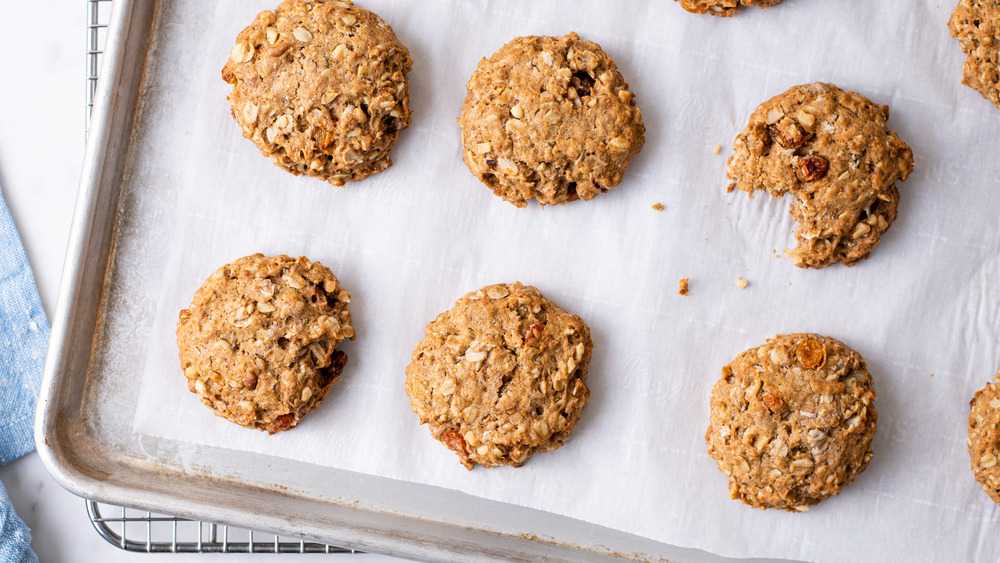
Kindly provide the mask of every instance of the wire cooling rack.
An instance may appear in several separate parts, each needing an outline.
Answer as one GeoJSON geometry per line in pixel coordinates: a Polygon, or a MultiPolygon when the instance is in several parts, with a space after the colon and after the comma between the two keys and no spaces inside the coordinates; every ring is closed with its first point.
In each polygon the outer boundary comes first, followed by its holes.
{"type": "MultiPolygon", "coordinates": [[[[136,552],[214,553],[359,553],[352,550],[224,525],[181,518],[101,503],[87,499],[86,505],[89,518],[99,535],[112,544],[124,550],[136,552]]],[[[94,101],[113,0],[87,0],[87,58],[85,131],[89,132],[94,101]]]]}
{"type": "Polygon", "coordinates": [[[107,35],[108,20],[110,16],[110,8],[112,0],[87,0],[87,46],[86,53],[87,61],[86,65],[87,69],[85,95],[86,104],[85,109],[85,132],[89,132],[92,112],[103,51],[107,35]]]}
{"type": "Polygon", "coordinates": [[[357,553],[342,548],[255,531],[200,521],[190,520],[86,500],[88,515],[99,535],[112,544],[127,551],[153,553],[311,553],[357,553]]]}

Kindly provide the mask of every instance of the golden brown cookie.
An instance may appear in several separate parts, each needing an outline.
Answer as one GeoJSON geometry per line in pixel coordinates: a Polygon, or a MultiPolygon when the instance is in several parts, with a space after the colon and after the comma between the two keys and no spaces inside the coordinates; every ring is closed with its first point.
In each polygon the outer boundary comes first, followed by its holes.
{"type": "Polygon", "coordinates": [[[176,333],[181,366],[187,378],[188,388],[219,416],[243,426],[273,433],[294,427],[321,403],[345,366],[348,357],[336,348],[341,341],[355,336],[348,307],[350,296],[329,269],[304,257],[294,259],[287,256],[268,257],[257,254],[233,261],[214,272],[196,292],[189,308],[181,311],[176,333]]]}
{"type": "Polygon", "coordinates": [[[752,115],[747,126],[734,140],[734,153],[727,161],[727,174],[737,187],[753,196],[755,191],[764,191],[777,198],[792,193],[791,213],[798,225],[795,233],[797,248],[785,251],[798,267],[821,268],[838,262],[850,266],[868,257],[896,217],[899,194],[894,183],[906,180],[913,167],[912,150],[887,128],[888,109],[855,92],[847,92],[831,84],[815,83],[794,87],[760,105],[752,115]]]}
{"type": "Polygon", "coordinates": [[[741,7],[748,7],[757,6],[761,8],[771,7],[779,4],[784,0],[675,0],[680,2],[682,7],[689,12],[702,14],[707,13],[717,16],[726,17],[730,17],[739,11],[741,7]]]}
{"type": "Polygon", "coordinates": [[[567,440],[590,396],[586,381],[592,346],[589,327],[577,316],[567,312],[545,298],[536,288],[517,283],[490,285],[460,298],[453,309],[443,313],[425,328],[425,338],[414,348],[411,365],[407,366],[405,388],[421,424],[428,423],[432,436],[457,453],[463,465],[471,470],[477,462],[485,467],[508,465],[519,467],[533,454],[557,449],[567,440]]]}
{"type": "Polygon", "coordinates": [[[532,197],[543,205],[559,205],[578,199],[588,200],[618,185],[633,157],[638,154],[644,143],[644,125],[633,95],[610,57],[595,43],[580,40],[574,32],[562,37],[519,37],[505,45],[489,58],[481,61],[467,85],[467,96],[458,121],[462,128],[463,159],[471,172],[503,199],[519,207],[525,207],[532,197]]]}
{"type": "Polygon", "coordinates": [[[345,182],[361,180],[392,165],[388,155],[400,131],[411,124],[407,76],[413,62],[405,46],[397,39],[389,25],[373,13],[345,0],[285,0],[273,11],[260,12],[252,24],[240,33],[221,74],[233,87],[229,97],[233,115],[246,137],[277,165],[294,174],[307,174],[341,187],[345,182]]]}
{"type": "Polygon", "coordinates": [[[982,96],[1000,108],[1000,46],[1000,0],[960,0],[947,24],[952,36],[958,38],[967,57],[963,70],[963,78],[962,83],[980,92],[982,96]]]}
{"type": "Polygon", "coordinates": [[[972,470],[977,481],[993,501],[1000,505],[1000,431],[1000,373],[998,373],[994,381],[987,384],[984,389],[976,392],[970,404],[969,424],[967,445],[970,456],[972,470]]]}
{"type": "Polygon", "coordinates": [[[709,453],[729,479],[731,497],[754,507],[804,511],[810,506],[837,494],[866,468],[872,456],[872,442],[877,426],[872,378],[859,354],[835,339],[814,334],[777,335],[762,346],[745,351],[722,370],[722,377],[712,389],[710,423],[706,436],[709,453]]]}

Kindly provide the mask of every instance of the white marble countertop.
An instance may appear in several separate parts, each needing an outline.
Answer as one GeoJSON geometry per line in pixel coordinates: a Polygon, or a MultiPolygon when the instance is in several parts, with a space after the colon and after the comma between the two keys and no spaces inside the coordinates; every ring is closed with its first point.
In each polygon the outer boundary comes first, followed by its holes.
{"type": "MultiPolygon", "coordinates": [[[[86,24],[87,9],[84,1],[37,0],[7,3],[5,13],[10,21],[30,23],[8,27],[5,43],[16,48],[0,61],[0,187],[25,245],[46,312],[51,317],[54,310],[84,151],[84,116],[86,24]]],[[[0,468],[0,479],[9,492],[18,515],[29,525],[33,536],[33,548],[43,563],[93,561],[112,562],[141,560],[183,562],[211,560],[270,562],[311,556],[266,555],[140,554],[125,552],[109,544],[98,535],[89,522],[83,500],[64,490],[49,476],[36,453],[32,453],[0,468]]],[[[334,555],[338,560],[369,563],[386,563],[400,560],[376,555],[334,555]]]]}

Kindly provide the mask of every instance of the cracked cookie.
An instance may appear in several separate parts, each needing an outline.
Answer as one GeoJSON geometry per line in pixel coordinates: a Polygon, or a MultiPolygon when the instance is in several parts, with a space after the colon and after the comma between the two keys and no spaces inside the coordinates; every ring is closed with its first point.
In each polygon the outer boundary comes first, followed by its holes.
{"type": "Polygon", "coordinates": [[[968,55],[964,65],[962,83],[978,91],[985,98],[1000,108],[1000,45],[1000,0],[960,0],[949,20],[948,25],[951,35],[959,39],[963,51],[968,55]]]}
{"type": "Polygon", "coordinates": [[[748,7],[757,6],[761,8],[773,7],[779,4],[784,0],[674,0],[680,2],[682,7],[689,12],[702,14],[707,13],[717,16],[726,17],[730,17],[739,11],[741,7],[748,7]]]}
{"type": "Polygon", "coordinates": [[[713,387],[710,403],[710,423],[705,437],[710,455],[728,478],[731,497],[757,508],[777,508],[797,512],[837,494],[866,468],[872,456],[872,442],[877,426],[876,399],[871,376],[859,354],[835,339],[814,334],[777,335],[764,345],[744,352],[722,369],[722,377],[713,387]]]}
{"type": "Polygon", "coordinates": [[[589,327],[577,316],[567,312],[545,298],[536,288],[517,283],[490,285],[460,298],[453,309],[443,313],[426,327],[424,339],[413,349],[412,362],[406,369],[405,389],[421,424],[427,423],[433,437],[455,452],[470,471],[477,463],[489,468],[507,464],[518,468],[533,454],[557,449],[567,440],[590,396],[586,381],[592,346],[589,327]]]}
{"type": "Polygon", "coordinates": [[[398,132],[411,124],[407,74],[413,64],[408,51],[383,19],[347,0],[285,0],[273,11],[262,11],[250,26],[239,33],[221,77],[233,87],[228,97],[234,117],[245,136],[278,166],[296,175],[307,174],[338,186],[370,176],[392,165],[388,154],[398,138],[398,132]]]}
{"type": "Polygon", "coordinates": [[[458,121],[462,128],[463,160],[471,172],[500,197],[518,207],[523,207],[534,197],[541,205],[561,205],[578,199],[589,200],[619,184],[630,162],[644,145],[644,125],[633,95],[611,58],[595,43],[581,40],[574,32],[562,37],[519,37],[505,45],[490,57],[481,61],[467,84],[467,96],[458,121]]]}
{"type": "Polygon", "coordinates": [[[890,110],[855,92],[845,91],[832,84],[815,83],[794,87],[760,105],[751,116],[748,124],[733,143],[734,154],[727,160],[727,175],[735,186],[753,196],[755,191],[765,191],[776,198],[790,192],[794,197],[790,211],[798,225],[795,234],[797,248],[786,251],[797,267],[822,268],[839,262],[849,267],[868,257],[896,218],[899,195],[895,182],[906,180],[914,165],[912,151],[886,125],[890,110]]]}
{"type": "Polygon", "coordinates": [[[218,415],[239,425],[274,433],[292,428],[320,404],[345,367],[347,355],[336,349],[341,341],[355,337],[348,307],[350,296],[330,270],[321,264],[302,257],[295,259],[283,255],[274,257],[256,254],[236,260],[216,270],[196,292],[189,308],[181,311],[176,331],[180,362],[190,390],[218,415]]]}
{"type": "Polygon", "coordinates": [[[967,443],[973,473],[983,490],[994,502],[1000,504],[1000,443],[1000,373],[998,373],[994,381],[987,384],[985,388],[976,392],[970,404],[968,435],[967,443]]]}

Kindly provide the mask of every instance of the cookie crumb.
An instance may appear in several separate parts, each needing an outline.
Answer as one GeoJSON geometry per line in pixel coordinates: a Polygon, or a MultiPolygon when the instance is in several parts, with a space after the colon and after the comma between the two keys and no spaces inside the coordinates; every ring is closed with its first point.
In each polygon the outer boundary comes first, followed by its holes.
{"type": "Polygon", "coordinates": [[[721,150],[721,146],[717,144],[717,145],[714,146],[713,150],[713,154],[717,155],[719,154],[721,150]]]}
{"type": "Polygon", "coordinates": [[[732,193],[734,190],[736,186],[736,183],[734,182],[729,184],[726,189],[726,193],[732,193]]]}
{"type": "Polygon", "coordinates": [[[747,287],[748,285],[748,281],[743,279],[742,277],[738,277],[738,281],[737,281],[736,285],[739,289],[743,289],[747,287]]]}
{"type": "Polygon", "coordinates": [[[653,210],[660,211],[664,210],[665,208],[663,204],[659,202],[657,202],[651,206],[653,210]]]}
{"type": "Polygon", "coordinates": [[[678,283],[678,294],[685,296],[689,295],[688,287],[689,283],[689,278],[681,278],[678,283]]]}

